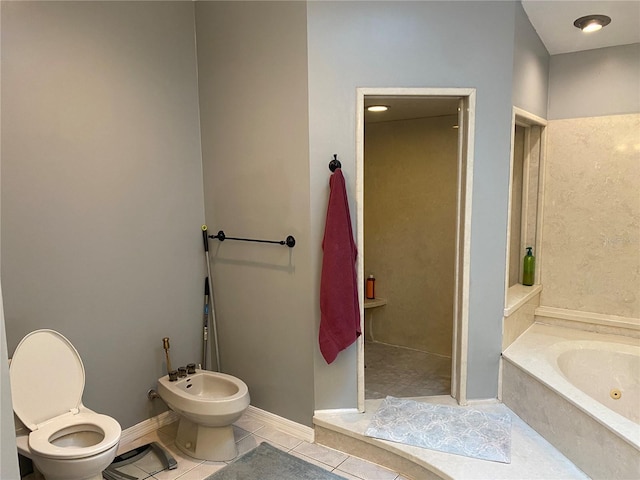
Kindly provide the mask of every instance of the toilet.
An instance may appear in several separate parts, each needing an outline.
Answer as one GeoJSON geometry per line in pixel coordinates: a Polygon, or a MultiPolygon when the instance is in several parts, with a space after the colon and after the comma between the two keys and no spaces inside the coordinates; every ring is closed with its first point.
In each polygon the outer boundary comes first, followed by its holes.
{"type": "Polygon", "coordinates": [[[232,423],[239,419],[250,404],[250,399],[247,385],[241,380],[233,376],[222,373],[196,369],[194,373],[172,382],[168,375],[158,379],[158,394],[172,410],[179,414],[179,422],[175,445],[184,453],[194,458],[213,461],[228,461],[237,456],[238,452],[233,432],[232,423]]]}
{"type": "Polygon", "coordinates": [[[64,336],[54,330],[42,329],[26,335],[16,348],[9,366],[13,408],[16,418],[25,426],[16,430],[17,452],[30,459],[46,480],[102,480],[102,472],[114,459],[121,435],[121,427],[115,419],[92,411],[81,403],[85,382],[85,373],[82,361],[76,349],[64,336]]]}

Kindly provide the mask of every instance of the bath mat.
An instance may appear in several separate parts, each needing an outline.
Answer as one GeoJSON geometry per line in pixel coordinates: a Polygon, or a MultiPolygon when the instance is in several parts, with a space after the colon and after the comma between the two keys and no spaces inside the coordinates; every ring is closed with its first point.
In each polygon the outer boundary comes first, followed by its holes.
{"type": "Polygon", "coordinates": [[[391,397],[386,397],[374,415],[364,435],[396,442],[459,455],[510,464],[511,430],[511,417],[507,414],[498,414],[485,412],[468,407],[449,406],[424,403],[391,397]]]}
{"type": "Polygon", "coordinates": [[[222,469],[204,480],[247,480],[251,479],[262,480],[346,480],[346,479],[276,448],[267,443],[262,443],[254,449],[243,455],[222,469]]]}

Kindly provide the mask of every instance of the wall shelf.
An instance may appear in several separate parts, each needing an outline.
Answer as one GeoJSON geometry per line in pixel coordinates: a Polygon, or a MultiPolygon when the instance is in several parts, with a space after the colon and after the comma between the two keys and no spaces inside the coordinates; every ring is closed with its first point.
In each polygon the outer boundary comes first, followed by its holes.
{"type": "Polygon", "coordinates": [[[367,299],[365,298],[364,306],[365,310],[367,309],[374,308],[386,305],[387,304],[387,300],[386,298],[376,297],[378,298],[371,299],[367,299]]]}
{"type": "Polygon", "coordinates": [[[514,312],[537,294],[542,291],[542,285],[525,286],[520,284],[517,284],[509,287],[507,294],[507,302],[504,311],[504,316],[508,317],[514,312]]]}

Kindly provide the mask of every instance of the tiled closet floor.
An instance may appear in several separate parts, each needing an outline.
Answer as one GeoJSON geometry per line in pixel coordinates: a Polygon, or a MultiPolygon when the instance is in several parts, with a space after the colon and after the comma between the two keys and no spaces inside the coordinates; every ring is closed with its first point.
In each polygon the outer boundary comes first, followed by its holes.
{"type": "Polygon", "coordinates": [[[366,341],[364,349],[365,363],[365,399],[372,399],[384,398],[388,395],[396,397],[419,397],[450,394],[451,390],[451,359],[446,357],[377,342],[366,341]]]}
{"type": "MultiPolygon", "coordinates": [[[[383,467],[326,447],[304,441],[258,421],[247,415],[245,415],[234,424],[234,432],[240,455],[245,453],[264,441],[280,449],[351,480],[406,480],[405,478],[383,467]]],[[[156,441],[161,444],[178,461],[178,469],[167,470],[151,475],[139,467],[144,467],[143,460],[127,466],[127,473],[141,478],[163,480],[202,480],[225,466],[225,462],[203,461],[187,457],[176,447],[174,442],[178,423],[174,423],[144,436],[127,445],[127,450],[156,441]]]]}

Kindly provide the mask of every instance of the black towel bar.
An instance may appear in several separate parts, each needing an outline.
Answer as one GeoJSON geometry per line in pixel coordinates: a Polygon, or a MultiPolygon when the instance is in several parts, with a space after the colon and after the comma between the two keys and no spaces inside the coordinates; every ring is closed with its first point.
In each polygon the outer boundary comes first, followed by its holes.
{"type": "Polygon", "coordinates": [[[286,237],[286,239],[282,241],[263,240],[259,239],[253,239],[234,237],[230,237],[225,235],[224,231],[220,230],[216,235],[209,235],[209,238],[220,240],[218,241],[231,240],[246,241],[250,242],[267,243],[285,245],[290,248],[294,247],[296,242],[294,237],[290,235],[286,237]]]}

